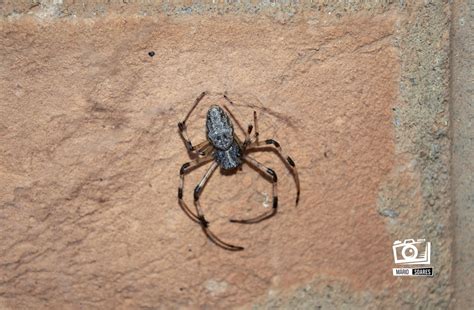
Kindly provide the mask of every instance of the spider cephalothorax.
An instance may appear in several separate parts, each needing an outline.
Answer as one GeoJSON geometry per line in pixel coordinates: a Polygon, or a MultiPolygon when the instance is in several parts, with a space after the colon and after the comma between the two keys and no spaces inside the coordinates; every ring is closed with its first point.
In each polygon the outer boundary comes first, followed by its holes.
{"type": "MultiPolygon", "coordinates": [[[[194,109],[206,94],[204,91],[196,100],[184,120],[178,124],[180,132],[185,141],[188,151],[199,158],[193,161],[183,164],[180,170],[180,185],[178,189],[178,198],[181,206],[188,216],[200,225],[205,233],[212,242],[225,249],[234,251],[243,250],[243,247],[231,245],[217,238],[209,229],[209,223],[205,218],[199,202],[199,198],[203,187],[214,171],[219,166],[224,170],[231,170],[237,168],[246,162],[262,172],[272,181],[273,189],[273,197],[272,208],[259,216],[249,219],[231,219],[230,221],[236,223],[251,224],[260,222],[275,215],[278,207],[277,185],[278,179],[274,170],[265,166],[248,155],[248,151],[255,151],[262,146],[273,146],[277,153],[286,161],[294,175],[297,187],[297,194],[296,203],[298,203],[300,190],[298,176],[294,161],[290,157],[283,154],[279,143],[272,139],[259,141],[256,112],[254,110],[254,125],[249,125],[243,143],[235,133],[231,117],[242,128],[228,108],[224,106],[229,113],[228,115],[219,105],[213,105],[209,108],[206,119],[207,140],[195,146],[191,143],[186,130],[186,121],[194,109]],[[194,202],[197,214],[189,209],[183,199],[184,175],[192,169],[210,161],[214,161],[194,190],[194,202]],[[253,128],[255,128],[255,135],[250,136],[253,128]]],[[[225,94],[225,98],[232,106],[233,104],[225,94]]]]}

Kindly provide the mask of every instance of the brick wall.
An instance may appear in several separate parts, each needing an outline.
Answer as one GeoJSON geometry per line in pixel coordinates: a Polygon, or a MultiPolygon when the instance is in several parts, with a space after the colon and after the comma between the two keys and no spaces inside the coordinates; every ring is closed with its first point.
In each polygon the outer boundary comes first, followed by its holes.
{"type": "MultiPolygon", "coordinates": [[[[451,224],[449,110],[449,31],[451,6],[442,1],[404,2],[365,1],[295,4],[289,2],[199,3],[99,3],[4,1],[1,5],[0,38],[0,155],[0,267],[0,305],[8,309],[85,309],[186,308],[371,308],[448,308],[453,290],[451,274],[453,229],[451,224]],[[205,113],[210,104],[225,104],[224,92],[237,104],[235,114],[245,128],[257,111],[261,139],[274,138],[296,162],[302,187],[298,208],[294,204],[296,192],[294,180],[285,163],[270,149],[250,154],[278,174],[279,214],[254,226],[230,223],[229,218],[255,216],[271,208],[271,183],[248,165],[232,174],[214,173],[201,195],[201,203],[213,232],[225,241],[245,247],[245,251],[229,252],[214,245],[180,208],[176,197],[181,165],[190,160],[177,127],[200,92],[209,91],[188,122],[188,130],[194,141],[205,140],[205,113]],[[431,265],[436,276],[430,278],[393,277],[392,242],[410,238],[426,238],[432,245],[431,265]]],[[[185,177],[184,200],[192,206],[192,192],[207,168],[200,167],[185,177]]]]}

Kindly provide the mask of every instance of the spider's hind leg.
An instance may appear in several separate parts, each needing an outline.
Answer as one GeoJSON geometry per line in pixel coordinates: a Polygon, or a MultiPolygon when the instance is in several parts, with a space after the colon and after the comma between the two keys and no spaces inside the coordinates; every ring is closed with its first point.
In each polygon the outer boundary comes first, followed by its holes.
{"type": "Polygon", "coordinates": [[[198,166],[206,163],[213,159],[211,155],[206,155],[205,157],[201,157],[195,160],[183,164],[180,169],[180,181],[178,189],[178,196],[179,204],[182,209],[186,214],[189,217],[196,223],[200,223],[200,219],[189,208],[183,199],[184,185],[184,179],[185,175],[198,166]]]}
{"type": "Polygon", "coordinates": [[[253,166],[267,175],[272,179],[273,193],[273,197],[272,208],[266,212],[254,218],[248,219],[230,219],[230,222],[246,224],[251,224],[258,223],[269,218],[273,216],[277,213],[278,205],[278,198],[277,183],[278,179],[276,174],[274,170],[265,166],[256,160],[246,155],[243,159],[253,166]]]}
{"type": "Polygon", "coordinates": [[[200,205],[199,199],[203,188],[213,173],[219,165],[217,162],[213,162],[213,164],[209,168],[204,175],[201,180],[195,188],[194,193],[194,202],[196,207],[197,215],[198,220],[199,218],[199,223],[203,231],[206,235],[210,241],[222,248],[232,251],[239,251],[245,249],[242,247],[233,245],[225,242],[218,238],[209,228],[209,222],[205,219],[204,214],[200,205]]]}

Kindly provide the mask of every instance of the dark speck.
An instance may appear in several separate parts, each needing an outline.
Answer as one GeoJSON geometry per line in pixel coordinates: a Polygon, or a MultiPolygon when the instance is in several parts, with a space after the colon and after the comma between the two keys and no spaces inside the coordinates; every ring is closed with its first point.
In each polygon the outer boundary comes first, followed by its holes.
{"type": "Polygon", "coordinates": [[[378,210],[378,213],[382,216],[392,218],[397,218],[399,216],[399,212],[395,211],[397,210],[389,209],[381,209],[383,210],[378,210]]]}
{"type": "Polygon", "coordinates": [[[155,52],[154,51],[150,51],[149,53],[148,51],[148,55],[151,57],[154,57],[155,56],[155,52]]]}

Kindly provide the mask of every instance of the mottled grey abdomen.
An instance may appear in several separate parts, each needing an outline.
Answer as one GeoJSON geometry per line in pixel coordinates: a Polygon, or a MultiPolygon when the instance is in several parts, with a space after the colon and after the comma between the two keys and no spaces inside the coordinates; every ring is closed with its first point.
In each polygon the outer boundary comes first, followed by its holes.
{"type": "Polygon", "coordinates": [[[241,157],[241,151],[237,143],[234,141],[229,149],[225,150],[220,150],[216,149],[214,153],[214,157],[215,159],[224,170],[229,170],[234,169],[238,167],[242,164],[241,157]]]}
{"type": "Polygon", "coordinates": [[[232,123],[227,115],[222,108],[216,105],[212,105],[209,110],[207,116],[206,124],[207,130],[207,135],[208,139],[215,148],[221,150],[226,150],[230,148],[232,143],[234,139],[233,132],[233,127],[232,123]]]}

